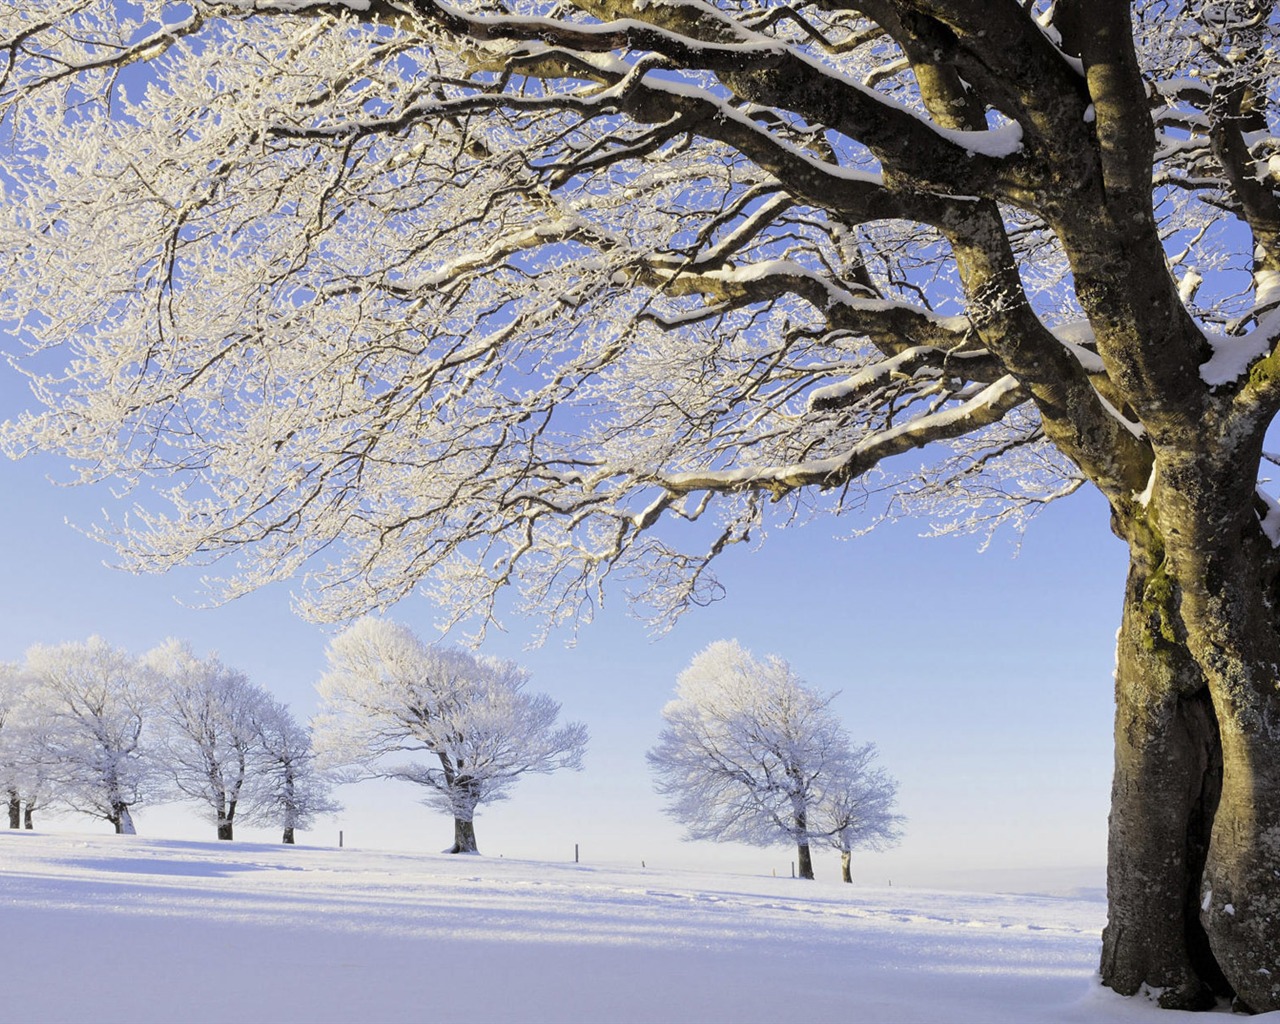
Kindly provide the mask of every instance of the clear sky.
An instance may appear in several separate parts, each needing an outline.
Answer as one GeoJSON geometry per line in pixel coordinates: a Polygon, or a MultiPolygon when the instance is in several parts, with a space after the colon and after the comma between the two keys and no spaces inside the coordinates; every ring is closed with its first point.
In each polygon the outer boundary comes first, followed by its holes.
{"type": "MultiPolygon", "coordinates": [[[[976,884],[985,870],[1089,868],[1082,878],[1101,884],[1111,766],[1112,669],[1124,578],[1124,546],[1109,533],[1103,501],[1090,490],[1053,506],[1030,528],[1017,555],[1010,535],[979,554],[977,538],[921,539],[925,523],[904,522],[852,539],[862,522],[847,516],[773,534],[759,550],[732,550],[719,567],[727,599],[689,614],[672,632],[656,640],[626,614],[620,591],[571,648],[562,632],[538,649],[526,650],[535,625],[512,619],[483,649],[521,661],[533,671],[533,685],[560,700],[565,717],[587,722],[592,736],[584,772],[525,779],[509,801],[481,810],[476,831],[483,854],[567,860],[577,842],[586,860],[786,874],[794,851],[684,842],[652,790],[643,753],[655,740],[678,673],[698,650],[718,638],[736,638],[757,653],[779,653],[813,686],[842,692],[835,703],[855,741],[877,742],[883,765],[900,781],[900,810],[909,818],[905,839],[895,851],[854,856],[855,881],[914,885],[976,884]]],[[[220,608],[193,608],[201,599],[196,572],[139,578],[102,565],[112,553],[66,524],[93,524],[114,498],[103,489],[54,487],[46,477],[66,470],[52,460],[0,461],[0,533],[6,546],[7,584],[0,593],[0,659],[17,660],[28,645],[102,636],[137,653],[175,635],[247,672],[306,718],[316,709],[314,683],[323,669],[327,632],[293,615],[287,588],[267,590],[220,608]]],[[[347,809],[300,837],[303,842],[335,845],[341,828],[348,846],[441,850],[452,840],[451,821],[419,804],[410,785],[362,783],[339,791],[347,809]]],[[[138,831],[178,838],[212,838],[212,828],[182,808],[142,808],[138,831]]],[[[424,598],[398,605],[393,616],[430,638],[433,610],[424,598]]],[[[19,411],[26,396],[8,370],[0,380],[0,419],[19,411]]],[[[105,830],[90,818],[42,818],[39,825],[57,829],[105,830]]],[[[837,878],[837,858],[829,853],[816,861],[819,877],[837,878]]],[[[241,830],[243,837],[270,839],[275,834],[241,830]]]]}

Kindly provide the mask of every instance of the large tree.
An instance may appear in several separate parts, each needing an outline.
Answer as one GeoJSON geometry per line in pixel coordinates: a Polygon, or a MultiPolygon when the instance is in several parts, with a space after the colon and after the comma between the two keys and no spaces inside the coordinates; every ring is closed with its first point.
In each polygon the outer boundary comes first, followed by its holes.
{"type": "Polygon", "coordinates": [[[1280,1008],[1280,747],[1276,594],[1280,508],[1258,485],[1265,433],[1280,406],[1280,153],[1276,138],[1276,16],[1272,0],[821,0],[793,5],[733,0],[458,0],[242,0],[222,4],[56,0],[0,8],[5,51],[5,302],[37,352],[31,371],[45,408],[9,428],[12,449],[66,452],[87,478],[157,476],[172,508],[145,507],[117,536],[133,565],[153,569],[235,553],[230,592],[312,567],[310,611],[340,618],[424,587],[458,613],[486,615],[509,582],[550,621],[584,617],[605,574],[638,576],[637,597],[660,619],[715,595],[709,561],[778,517],[864,504],[867,471],[902,472],[888,512],[924,507],[961,525],[1017,519],[1087,482],[1100,491],[1131,559],[1118,644],[1116,750],[1103,980],[1121,993],[1156,986],[1166,1006],[1198,1006],[1231,989],[1253,1010],[1280,1008]],[[898,457],[928,445],[925,463],[898,457]]]}

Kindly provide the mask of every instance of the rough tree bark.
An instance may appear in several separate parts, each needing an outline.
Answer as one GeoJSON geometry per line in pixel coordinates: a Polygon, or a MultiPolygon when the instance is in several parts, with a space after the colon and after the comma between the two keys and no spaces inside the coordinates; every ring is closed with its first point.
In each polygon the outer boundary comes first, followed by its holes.
{"type": "Polygon", "coordinates": [[[29,800],[25,803],[23,818],[23,827],[28,830],[33,829],[33,813],[37,806],[35,800],[29,800]]]}
{"type": "Polygon", "coordinates": [[[852,883],[851,870],[851,850],[841,850],[841,877],[843,882],[848,883],[852,883]]]}
{"type": "MultiPolygon", "coordinates": [[[[1280,859],[1280,702],[1277,698],[1276,666],[1280,664],[1280,641],[1273,618],[1275,550],[1262,532],[1248,501],[1240,501],[1240,459],[1231,458],[1179,460],[1170,473],[1177,488],[1169,505],[1169,557],[1177,576],[1180,615],[1187,631],[1187,645],[1204,672],[1218,725],[1223,775],[1200,892],[1199,915],[1217,963],[1233,986],[1239,1009],[1263,1011],[1280,1007],[1280,898],[1275,877],[1280,859]]],[[[1261,430],[1251,444],[1261,449],[1261,430]]]]}
{"type": "Polygon", "coordinates": [[[1280,709],[1276,693],[1280,646],[1273,615],[1277,551],[1262,530],[1254,508],[1253,487],[1265,427],[1217,409],[1203,423],[1184,421],[1170,449],[1157,455],[1151,501],[1144,514],[1117,524],[1133,552],[1117,654],[1116,760],[1108,876],[1110,919],[1104,937],[1102,979],[1117,992],[1132,993],[1143,984],[1162,989],[1161,1006],[1206,1009],[1218,995],[1235,994],[1237,1009],[1268,1010],[1280,1006],[1280,896],[1276,895],[1275,866],[1280,859],[1280,709]]]}
{"type": "Polygon", "coordinates": [[[8,799],[9,828],[14,829],[20,828],[20,814],[21,806],[19,794],[13,790],[8,790],[8,799]]]}
{"type": "Polygon", "coordinates": [[[1121,630],[1117,642],[1115,756],[1108,862],[1109,922],[1103,934],[1102,975],[1107,985],[1124,994],[1135,994],[1144,983],[1163,990],[1159,1003],[1167,1008],[1204,1009],[1215,1004],[1214,991],[1230,991],[1209,950],[1199,919],[1200,881],[1208,846],[1208,835],[1221,785],[1221,754],[1214,713],[1202,675],[1179,636],[1168,578],[1146,552],[1137,550],[1130,565],[1121,630]]]}

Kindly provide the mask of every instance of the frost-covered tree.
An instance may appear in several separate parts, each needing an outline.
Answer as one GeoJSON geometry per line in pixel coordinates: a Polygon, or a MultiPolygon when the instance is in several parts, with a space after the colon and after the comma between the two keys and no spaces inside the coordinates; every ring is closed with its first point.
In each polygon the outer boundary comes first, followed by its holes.
{"type": "Polygon", "coordinates": [[[24,829],[33,829],[35,812],[39,809],[47,810],[58,802],[53,783],[53,766],[47,758],[58,725],[47,709],[32,701],[24,701],[7,722],[7,742],[0,736],[0,744],[6,747],[6,762],[4,767],[9,779],[8,792],[15,795],[21,804],[21,824],[24,829]]]}
{"type": "MultiPolygon", "coordinates": [[[[23,711],[26,706],[24,698],[29,683],[18,665],[3,662],[0,666],[0,794],[7,800],[9,828],[16,829],[22,826],[22,810],[28,761],[28,754],[22,722],[23,711]]],[[[32,796],[26,795],[29,816],[33,807],[32,796]]]]}
{"type": "Polygon", "coordinates": [[[853,849],[881,850],[896,844],[901,835],[904,819],[894,811],[898,783],[883,769],[875,765],[877,754],[875,745],[870,743],[848,749],[842,759],[826,776],[815,816],[816,831],[824,837],[826,843],[840,852],[842,881],[852,883],[851,858],[853,849]]]}
{"type": "Polygon", "coordinates": [[[662,709],[666,724],[655,747],[647,755],[659,793],[669,798],[667,812],[686,827],[686,838],[742,842],[755,845],[795,844],[800,878],[813,879],[811,841],[825,837],[816,815],[822,793],[852,763],[847,734],[829,706],[834,695],[821,693],[804,683],[784,660],[773,655],[757,658],[735,641],[717,641],[698,654],[677,679],[676,697],[662,709]]]}
{"type": "Polygon", "coordinates": [[[256,778],[261,751],[258,725],[262,709],[271,699],[265,690],[249,681],[244,674],[223,664],[215,655],[199,659],[187,643],[172,638],[145,656],[146,664],[159,678],[164,697],[156,713],[158,739],[157,756],[174,789],[184,797],[198,802],[215,827],[218,840],[233,840],[236,820],[252,824],[260,808],[261,780],[256,778]]]}
{"type": "Polygon", "coordinates": [[[254,711],[261,805],[261,815],[282,827],[282,843],[295,843],[295,830],[309,829],[316,817],[338,811],[342,807],[330,796],[337,779],[318,767],[310,730],[295,719],[288,707],[278,701],[268,699],[259,704],[254,711]]]}
{"type": "Polygon", "coordinates": [[[72,809],[108,821],[120,834],[135,834],[132,809],[161,789],[161,767],[143,738],[144,730],[154,727],[161,692],[155,675],[135,657],[95,636],[83,642],[33,646],[26,652],[24,667],[33,682],[24,699],[40,709],[50,723],[42,755],[59,801],[72,809]]]}
{"type": "Polygon", "coordinates": [[[521,775],[580,768],[587,739],[586,727],[579,722],[558,726],[559,705],[546,694],[526,692],[528,672],[512,661],[478,655],[461,648],[426,645],[405,626],[366,616],[333,639],[327,650],[329,669],[317,686],[323,704],[315,721],[316,745],[326,763],[352,766],[359,776],[405,780],[428,790],[423,802],[454,817],[454,853],[478,853],[473,822],[478,805],[506,798],[521,775]],[[403,761],[399,755],[418,755],[403,761]]]}
{"type": "Polygon", "coordinates": [[[33,829],[36,808],[45,806],[50,796],[50,765],[48,757],[51,736],[55,727],[48,709],[38,701],[31,679],[19,664],[0,664],[0,792],[7,798],[9,827],[33,829]]]}
{"type": "Polygon", "coordinates": [[[187,3],[48,0],[0,6],[4,314],[38,350],[31,368],[42,409],[8,428],[10,449],[65,452],[85,479],[156,477],[163,498],[109,533],[132,566],[153,569],[231,554],[230,593],[310,568],[309,612],[342,619],[424,587],[456,614],[486,617],[507,583],[550,622],[586,617],[607,574],[641,580],[630,591],[660,621],[719,592],[709,563],[737,543],[811,511],[926,512],[945,530],[1019,521],[1089,483],[1107,500],[1109,526],[1131,557],[1117,652],[1117,724],[1103,981],[1122,993],[1153,986],[1166,1006],[1203,1006],[1230,989],[1253,1010],[1279,1009],[1280,693],[1276,688],[1280,510],[1261,470],[1266,432],[1280,407],[1280,157],[1274,0],[821,0],[797,5],[751,0],[247,0],[187,3]]]}

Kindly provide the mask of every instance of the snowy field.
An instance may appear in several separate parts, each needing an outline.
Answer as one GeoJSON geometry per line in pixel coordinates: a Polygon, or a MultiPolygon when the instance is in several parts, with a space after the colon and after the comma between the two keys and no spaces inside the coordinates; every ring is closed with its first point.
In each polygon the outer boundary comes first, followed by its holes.
{"type": "Polygon", "coordinates": [[[1100,989],[1095,976],[1105,904],[1086,900],[862,887],[823,882],[438,855],[159,840],[136,837],[0,832],[0,962],[6,982],[0,1020],[51,1022],[290,1021],[895,1022],[1165,1021],[1188,1018],[1100,989]]]}

